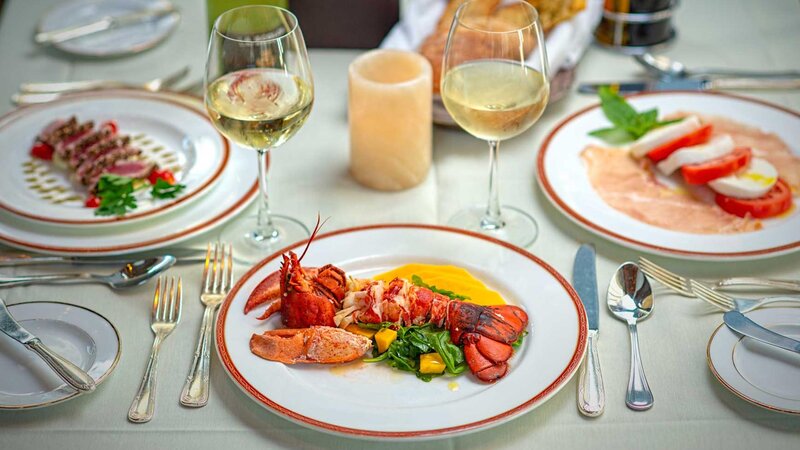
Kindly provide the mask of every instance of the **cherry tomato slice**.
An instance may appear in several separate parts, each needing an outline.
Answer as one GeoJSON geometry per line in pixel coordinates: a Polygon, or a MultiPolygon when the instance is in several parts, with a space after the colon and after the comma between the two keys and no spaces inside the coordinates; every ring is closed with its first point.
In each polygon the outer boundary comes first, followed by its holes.
{"type": "Polygon", "coordinates": [[[94,195],[90,195],[86,200],[84,205],[88,208],[96,208],[100,206],[100,198],[94,195]]]}
{"type": "Polygon", "coordinates": [[[43,142],[37,141],[31,149],[31,155],[36,158],[49,161],[52,160],[53,156],[54,149],[50,145],[43,142]]]}
{"type": "Polygon", "coordinates": [[[748,215],[755,218],[767,218],[776,216],[790,209],[793,201],[791,187],[783,180],[779,178],[777,182],[768,193],[761,197],[756,199],[739,199],[718,194],[716,195],[715,202],[725,211],[739,217],[745,217],[748,215]]]}
{"type": "Polygon", "coordinates": [[[647,153],[648,157],[655,163],[667,158],[671,154],[680,148],[702,144],[706,142],[710,139],[713,129],[712,124],[707,124],[687,134],[653,149],[647,153]]]}
{"type": "Polygon", "coordinates": [[[158,170],[160,169],[153,169],[148,177],[148,181],[152,184],[156,184],[157,180],[161,179],[170,184],[175,184],[176,180],[174,174],[168,169],[158,170]]]}
{"type": "Polygon", "coordinates": [[[681,170],[684,180],[689,184],[704,184],[715,179],[731,175],[749,164],[753,153],[749,147],[737,147],[731,153],[703,163],[682,166],[681,170]]]}
{"type": "Polygon", "coordinates": [[[108,120],[110,121],[103,122],[100,127],[101,128],[109,128],[111,132],[111,134],[117,134],[118,130],[118,125],[116,121],[114,120],[108,120]]]}

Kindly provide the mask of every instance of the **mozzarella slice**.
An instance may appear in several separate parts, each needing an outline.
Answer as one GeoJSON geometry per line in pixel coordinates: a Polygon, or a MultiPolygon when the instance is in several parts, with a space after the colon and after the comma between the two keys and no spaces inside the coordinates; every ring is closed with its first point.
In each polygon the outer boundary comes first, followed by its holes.
{"type": "Polygon", "coordinates": [[[751,199],[760,198],[770,191],[777,181],[778,175],[777,169],[766,160],[759,158],[752,158],[750,166],[742,172],[710,181],[708,184],[714,191],[726,196],[743,199],[751,199]]]}
{"type": "Polygon", "coordinates": [[[734,142],[730,135],[721,135],[713,138],[704,144],[682,148],[674,152],[668,157],[657,164],[657,168],[666,175],[670,175],[682,166],[687,165],[703,163],[720,157],[732,152],[735,146],[734,142]]]}
{"type": "Polygon", "coordinates": [[[654,129],[650,131],[628,146],[628,149],[634,157],[640,158],[644,156],[653,149],[679,138],[701,127],[701,122],[697,116],[688,116],[679,122],[654,129]]]}

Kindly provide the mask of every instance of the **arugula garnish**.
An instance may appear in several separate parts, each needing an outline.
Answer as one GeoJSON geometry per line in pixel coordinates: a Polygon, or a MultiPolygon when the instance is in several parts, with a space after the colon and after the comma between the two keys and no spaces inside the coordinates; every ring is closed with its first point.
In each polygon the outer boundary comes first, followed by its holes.
{"type": "Polygon", "coordinates": [[[591,131],[589,135],[599,138],[612,145],[616,145],[634,141],[653,129],[683,120],[679,119],[664,121],[658,121],[658,112],[656,108],[639,113],[621,96],[614,91],[608,86],[602,86],[597,90],[601,101],[601,108],[606,117],[615,126],[591,131]]]}
{"type": "Polygon", "coordinates": [[[454,293],[453,291],[446,290],[438,288],[435,286],[426,284],[418,275],[412,275],[411,280],[414,285],[421,287],[426,288],[434,292],[448,297],[455,300],[466,300],[470,299],[470,297],[454,293]]]}
{"type": "Polygon", "coordinates": [[[140,190],[151,186],[150,195],[155,199],[172,199],[185,189],[185,185],[177,184],[170,184],[162,179],[158,179],[155,185],[146,184],[136,187],[133,178],[112,174],[103,174],[99,180],[95,194],[100,199],[100,203],[94,214],[100,216],[122,216],[138,207],[135,193],[140,190]]]}
{"type": "MultiPolygon", "coordinates": [[[[414,372],[419,379],[427,382],[441,374],[424,374],[419,372],[419,357],[423,354],[435,352],[440,355],[446,367],[444,372],[453,375],[460,374],[466,370],[467,364],[462,349],[451,342],[449,331],[435,329],[431,323],[421,326],[397,327],[397,337],[385,352],[372,358],[364,359],[365,362],[376,362],[385,361],[391,367],[405,371],[414,372]]],[[[368,324],[358,324],[363,327],[368,324]]],[[[387,324],[395,328],[395,325],[387,324]]]]}

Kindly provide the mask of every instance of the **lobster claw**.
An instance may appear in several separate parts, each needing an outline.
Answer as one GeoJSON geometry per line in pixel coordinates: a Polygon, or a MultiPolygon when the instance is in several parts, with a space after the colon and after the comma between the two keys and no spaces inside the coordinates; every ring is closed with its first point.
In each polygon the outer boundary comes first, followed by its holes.
{"type": "Polygon", "coordinates": [[[365,337],[351,333],[342,329],[323,326],[314,326],[309,328],[295,329],[280,329],[267,331],[262,334],[253,334],[250,341],[251,352],[262,358],[287,364],[304,363],[340,363],[352,361],[364,355],[372,346],[371,340],[365,337]]]}

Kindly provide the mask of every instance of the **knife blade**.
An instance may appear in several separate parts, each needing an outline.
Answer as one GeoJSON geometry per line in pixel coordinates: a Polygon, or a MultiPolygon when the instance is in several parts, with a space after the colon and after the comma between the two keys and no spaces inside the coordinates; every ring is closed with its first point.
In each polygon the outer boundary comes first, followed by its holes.
{"type": "Polygon", "coordinates": [[[800,78],[774,79],[744,78],[701,78],[697,79],[680,79],[595,83],[581,83],[578,88],[578,93],[593,94],[602,86],[608,86],[622,94],[627,94],[650,91],[675,90],[694,90],[698,91],[713,90],[757,89],[774,90],[787,90],[800,89],[800,78]]]}
{"type": "Polygon", "coordinates": [[[586,416],[593,417],[601,415],[604,409],[605,397],[603,381],[597,345],[599,330],[599,310],[596,271],[596,255],[594,246],[590,244],[583,244],[579,248],[575,257],[573,269],[573,285],[581,300],[586,311],[588,326],[588,346],[585,360],[580,369],[578,387],[578,407],[580,412],[586,416]]]}
{"type": "Polygon", "coordinates": [[[9,312],[2,298],[0,298],[0,330],[11,338],[19,342],[38,355],[67,383],[79,391],[84,392],[89,392],[95,389],[95,383],[92,377],[69,361],[56,353],[43,344],[40,339],[29,332],[18,323],[9,312]]]}
{"type": "Polygon", "coordinates": [[[124,14],[116,16],[106,16],[96,21],[90,23],[37,33],[34,37],[35,42],[41,44],[54,44],[103,31],[122,27],[133,24],[155,20],[170,14],[178,13],[174,6],[170,4],[164,7],[147,9],[124,14]]]}
{"type": "Polygon", "coordinates": [[[784,349],[798,353],[800,353],[800,341],[795,340],[772,331],[763,327],[738,311],[728,311],[722,316],[725,323],[729,328],[738,333],[768,344],[784,349]]]}

